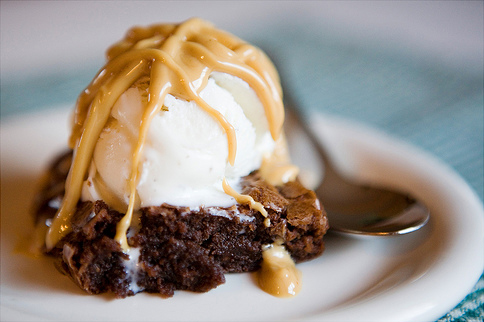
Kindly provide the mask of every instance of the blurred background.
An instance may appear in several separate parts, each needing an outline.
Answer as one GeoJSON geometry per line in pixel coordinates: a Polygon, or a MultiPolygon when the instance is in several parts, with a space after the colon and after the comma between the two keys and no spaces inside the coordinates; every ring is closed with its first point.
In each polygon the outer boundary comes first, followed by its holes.
{"type": "MultiPolygon", "coordinates": [[[[219,27],[261,47],[276,61],[289,90],[306,113],[320,112],[354,120],[378,129],[427,151],[451,167],[465,179],[482,201],[484,188],[483,51],[484,46],[483,23],[484,9],[481,1],[188,1],[1,1],[1,119],[2,123],[26,113],[63,106],[72,108],[78,95],[102,66],[106,48],[123,37],[127,29],[133,26],[164,22],[179,22],[195,16],[210,20],[219,27]]],[[[466,300],[441,320],[450,320],[460,316],[483,315],[483,278],[466,300]],[[477,308],[469,309],[471,303],[477,303],[477,308]]]]}

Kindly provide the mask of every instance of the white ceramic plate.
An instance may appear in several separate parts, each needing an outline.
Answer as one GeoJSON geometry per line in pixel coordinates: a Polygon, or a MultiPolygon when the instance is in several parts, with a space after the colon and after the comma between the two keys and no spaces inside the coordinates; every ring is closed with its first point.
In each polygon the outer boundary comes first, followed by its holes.
{"type": "Polygon", "coordinates": [[[196,320],[200,321],[285,320],[319,320],[394,321],[435,320],[452,308],[469,292],[482,272],[484,248],[483,238],[484,216],[481,203],[464,181],[448,168],[424,153],[373,131],[345,121],[315,117],[313,124],[324,136],[325,141],[339,148],[334,152],[336,158],[342,160],[342,169],[356,178],[391,185],[407,190],[425,202],[431,210],[432,219],[423,230],[403,237],[374,239],[351,238],[338,235],[327,235],[326,252],[318,259],[298,266],[303,273],[303,289],[295,299],[279,299],[262,292],[255,284],[251,274],[230,274],[225,284],[205,294],[177,292],[173,298],[163,299],[156,295],[142,294],[119,301],[107,295],[89,296],[80,291],[67,277],[58,274],[49,259],[34,259],[17,252],[32,227],[28,209],[35,190],[34,183],[49,160],[64,147],[67,135],[67,108],[3,120],[1,127],[1,310],[1,320],[124,321],[149,321],[196,320]]]}

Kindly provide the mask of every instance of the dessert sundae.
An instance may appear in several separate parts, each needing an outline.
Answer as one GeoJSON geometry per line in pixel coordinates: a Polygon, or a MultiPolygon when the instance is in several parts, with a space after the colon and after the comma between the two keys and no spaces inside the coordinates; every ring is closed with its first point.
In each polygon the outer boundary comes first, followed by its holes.
{"type": "Polygon", "coordinates": [[[107,62],[79,97],[75,109],[67,151],[58,157],[49,169],[36,199],[34,215],[38,229],[46,231],[41,251],[55,258],[56,267],[71,278],[82,289],[91,294],[111,292],[118,297],[130,296],[140,292],[158,293],[165,297],[173,296],[175,290],[205,292],[225,282],[224,273],[256,272],[261,288],[275,296],[294,296],[300,287],[300,274],[293,263],[318,257],[324,250],[323,236],[328,228],[327,218],[314,192],[302,187],[297,178],[297,168],[290,163],[282,129],[284,113],[278,75],[269,59],[261,50],[199,19],[191,19],[180,24],[165,24],[133,28],[107,51],[107,62]]]}

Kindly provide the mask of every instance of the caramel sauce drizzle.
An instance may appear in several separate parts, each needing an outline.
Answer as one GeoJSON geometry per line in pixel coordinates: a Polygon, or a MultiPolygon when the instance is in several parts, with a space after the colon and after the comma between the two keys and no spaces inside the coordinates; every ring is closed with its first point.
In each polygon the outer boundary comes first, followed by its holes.
{"type": "Polygon", "coordinates": [[[248,195],[244,195],[237,192],[231,187],[230,186],[225,178],[223,180],[223,186],[224,192],[233,197],[238,203],[243,204],[248,204],[251,208],[256,210],[258,211],[266,218],[264,222],[265,226],[268,227],[270,226],[270,220],[267,212],[261,203],[255,201],[252,197],[248,195]]]}
{"type": "Polygon", "coordinates": [[[300,291],[302,286],[302,280],[301,273],[296,267],[290,255],[280,240],[276,240],[273,244],[268,245],[264,245],[262,255],[263,259],[260,270],[256,272],[258,284],[262,290],[274,296],[284,298],[296,296],[300,291]]]}
{"type": "MultiPolygon", "coordinates": [[[[168,24],[145,27],[135,27],[128,32],[125,38],[108,49],[106,64],[79,97],[76,106],[72,131],[68,144],[74,151],[73,162],[66,183],[66,194],[46,236],[46,248],[51,249],[72,230],[71,218],[81,195],[82,185],[87,173],[96,143],[109,118],[111,110],[118,98],[138,80],[148,76],[150,80],[148,87],[148,100],[140,125],[139,137],[133,154],[131,174],[129,180],[129,205],[124,217],[118,224],[116,238],[125,252],[129,249],[126,234],[139,199],[136,189],[138,181],[140,160],[150,124],[154,116],[162,109],[165,97],[168,93],[179,98],[195,102],[218,122],[228,138],[228,162],[234,165],[237,148],[234,128],[220,113],[208,105],[199,95],[207,83],[211,73],[215,71],[227,73],[239,77],[251,86],[263,104],[272,137],[276,141],[281,133],[284,116],[279,78],[274,66],[263,52],[232,35],[217,29],[211,24],[200,19],[194,18],[180,24],[168,24]]],[[[267,216],[263,206],[237,193],[224,181],[224,191],[233,196],[236,200],[248,203],[267,216]]]]}

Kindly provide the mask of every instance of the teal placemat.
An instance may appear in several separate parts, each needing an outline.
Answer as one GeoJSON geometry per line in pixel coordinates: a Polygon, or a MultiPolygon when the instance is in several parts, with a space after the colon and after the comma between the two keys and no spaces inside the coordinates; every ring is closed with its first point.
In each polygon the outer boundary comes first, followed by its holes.
{"type": "Polygon", "coordinates": [[[101,66],[100,64],[94,68],[94,64],[81,69],[61,70],[41,70],[37,71],[33,74],[26,74],[10,75],[6,78],[2,73],[0,103],[2,120],[21,113],[26,113],[53,107],[64,104],[73,107],[81,91],[87,86],[101,66]]]}

